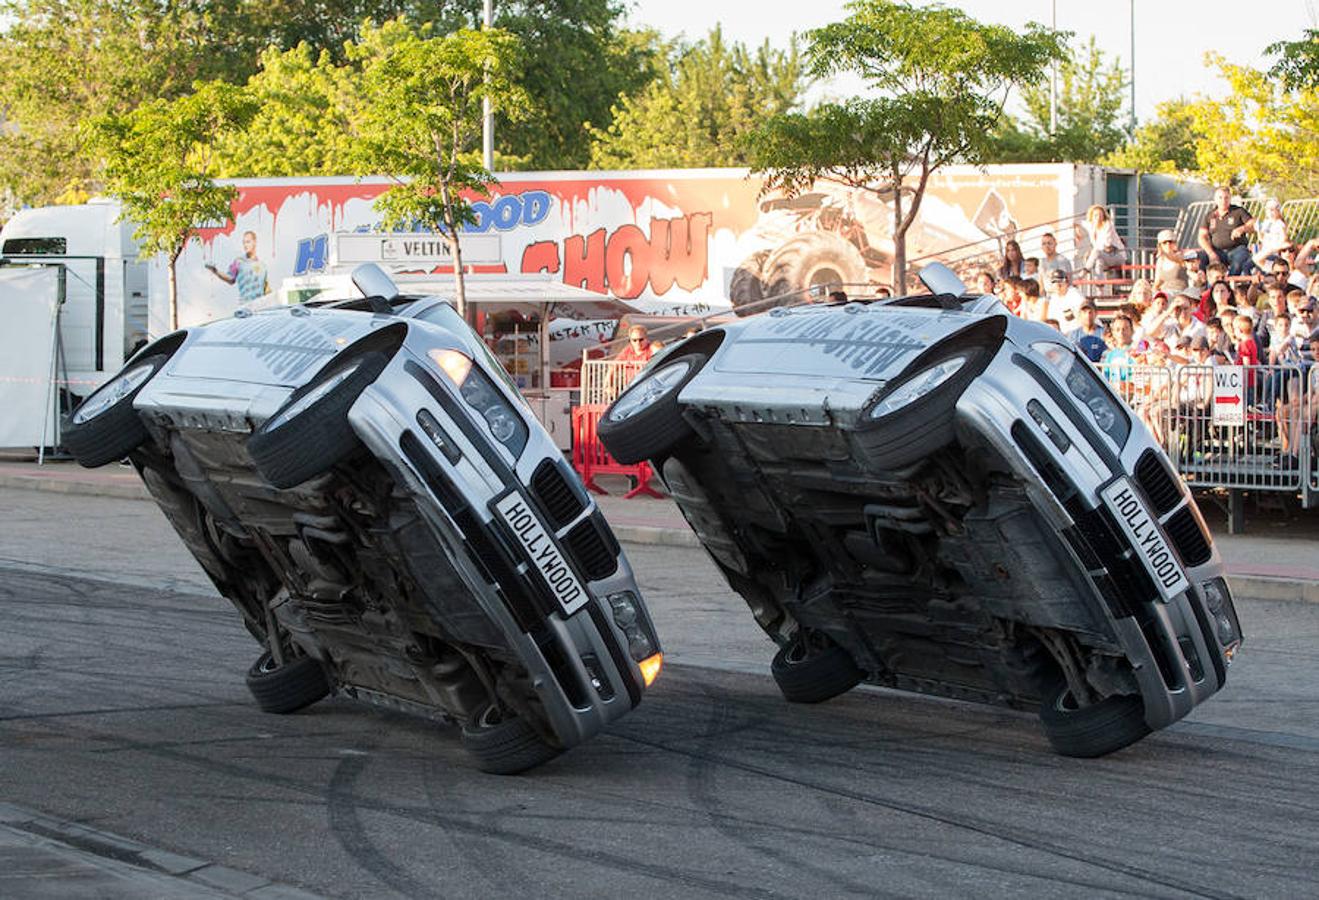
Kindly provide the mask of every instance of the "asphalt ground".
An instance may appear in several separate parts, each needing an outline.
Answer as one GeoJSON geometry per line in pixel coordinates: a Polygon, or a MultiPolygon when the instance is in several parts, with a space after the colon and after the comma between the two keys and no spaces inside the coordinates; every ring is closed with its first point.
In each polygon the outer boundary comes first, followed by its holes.
{"type": "MultiPolygon", "coordinates": [[[[132,865],[147,879],[138,896],[277,896],[299,891],[330,897],[572,896],[1145,896],[1290,897],[1315,895],[1319,816],[1319,605],[1239,598],[1247,642],[1224,691],[1174,726],[1102,761],[1053,756],[1031,715],[868,688],[816,707],[790,706],[780,698],[766,671],[771,647],[699,550],[658,545],[627,547],[666,645],[667,668],[640,708],[604,735],[525,776],[504,779],[477,773],[460,750],[455,729],[335,698],[292,716],[261,715],[246,692],[242,676],[258,650],[151,503],[0,489],[0,802],[0,874],[15,837],[34,837],[97,860],[132,865]],[[13,810],[72,825],[43,835],[13,810]]],[[[77,896],[65,879],[0,880],[4,897],[77,896]]]]}

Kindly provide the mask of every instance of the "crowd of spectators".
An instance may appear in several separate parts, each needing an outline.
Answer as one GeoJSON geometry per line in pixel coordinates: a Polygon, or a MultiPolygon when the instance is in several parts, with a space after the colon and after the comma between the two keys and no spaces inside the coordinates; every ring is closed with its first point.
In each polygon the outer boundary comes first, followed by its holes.
{"type": "Polygon", "coordinates": [[[1234,203],[1227,188],[1219,188],[1194,248],[1180,248],[1172,231],[1160,232],[1149,278],[1113,279],[1128,254],[1104,207],[1091,207],[1072,259],[1058,253],[1056,235],[1041,235],[1039,257],[1024,258],[1016,241],[995,271],[982,271],[975,280],[981,292],[993,292],[1017,316],[1047,323],[1068,337],[1112,382],[1159,437],[1171,409],[1206,411],[1211,398],[1212,375],[1205,367],[1217,365],[1289,367],[1246,371],[1246,399],[1251,416],[1275,421],[1284,465],[1294,465],[1300,435],[1314,425],[1319,403],[1319,299],[1319,273],[1314,262],[1319,239],[1298,245],[1292,241],[1277,201],[1267,201],[1262,222],[1234,203]],[[1079,292],[1073,279],[1086,276],[1091,284],[1131,287],[1104,321],[1094,300],[1079,292]],[[1175,377],[1143,378],[1138,370],[1149,365],[1171,372],[1190,366],[1175,377]]]}

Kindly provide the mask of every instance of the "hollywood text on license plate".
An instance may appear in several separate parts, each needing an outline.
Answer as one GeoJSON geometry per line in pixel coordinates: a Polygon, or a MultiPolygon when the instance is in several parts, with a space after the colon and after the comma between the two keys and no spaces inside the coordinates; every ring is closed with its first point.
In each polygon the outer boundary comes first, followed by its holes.
{"type": "Polygon", "coordinates": [[[539,572],[566,613],[570,615],[585,605],[589,597],[537,516],[522,497],[515,491],[496,502],[495,507],[517,539],[531,562],[539,572]]]}
{"type": "Polygon", "coordinates": [[[1101,496],[1127,536],[1135,552],[1144,563],[1164,600],[1168,600],[1186,590],[1189,585],[1176,556],[1165,540],[1131,483],[1126,478],[1120,478],[1101,489],[1101,496]]]}

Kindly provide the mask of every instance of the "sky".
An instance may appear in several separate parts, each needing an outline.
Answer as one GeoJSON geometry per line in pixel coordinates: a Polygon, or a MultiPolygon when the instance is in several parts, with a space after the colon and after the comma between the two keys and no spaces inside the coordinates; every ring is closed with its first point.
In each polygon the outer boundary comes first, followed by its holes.
{"type": "MultiPolygon", "coordinates": [[[[1233,62],[1264,67],[1263,48],[1277,40],[1294,39],[1306,27],[1319,27],[1319,0],[1134,0],[1136,109],[1139,120],[1151,119],[1157,102],[1179,96],[1224,94],[1227,86],[1202,64],[1205,52],[1213,49],[1233,62]]],[[[657,28],[663,35],[699,38],[718,22],[728,39],[757,44],[768,38],[772,45],[783,46],[791,31],[801,32],[845,17],[844,0],[811,0],[792,2],[732,0],[632,0],[631,23],[657,28]]],[[[944,5],[959,8],[975,19],[1018,27],[1031,20],[1049,25],[1056,5],[1056,27],[1074,32],[1077,43],[1093,35],[1108,58],[1117,57],[1126,68],[1131,57],[1131,0],[946,0],[944,5]]],[[[816,89],[826,94],[848,90],[848,84],[816,89]]]]}

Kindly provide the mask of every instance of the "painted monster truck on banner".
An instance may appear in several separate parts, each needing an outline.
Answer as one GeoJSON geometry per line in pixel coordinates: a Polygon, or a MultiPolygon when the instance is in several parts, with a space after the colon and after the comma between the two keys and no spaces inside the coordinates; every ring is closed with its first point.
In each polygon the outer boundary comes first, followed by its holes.
{"type": "MultiPolygon", "coordinates": [[[[650,313],[692,314],[749,303],[766,296],[825,283],[888,283],[893,252],[890,197],[824,183],[794,198],[761,193],[761,180],[738,168],[672,171],[519,173],[502,174],[490,198],[475,202],[476,221],[467,232],[499,236],[497,258],[472,267],[477,272],[546,273],[568,285],[617,296],[650,313]]],[[[240,191],[228,228],[204,230],[179,259],[180,317],[184,325],[228,316],[237,306],[266,291],[277,291],[286,279],[334,271],[335,233],[374,231],[379,223],[372,201],[391,184],[387,179],[306,178],[235,181],[240,191]]],[[[908,240],[908,259],[919,259],[1015,232],[1018,223],[1050,221],[1069,214],[1075,191],[1074,168],[1069,166],[1003,166],[985,170],[954,166],[933,179],[908,240]]],[[[426,265],[425,271],[444,272],[445,266],[426,265]]]]}

